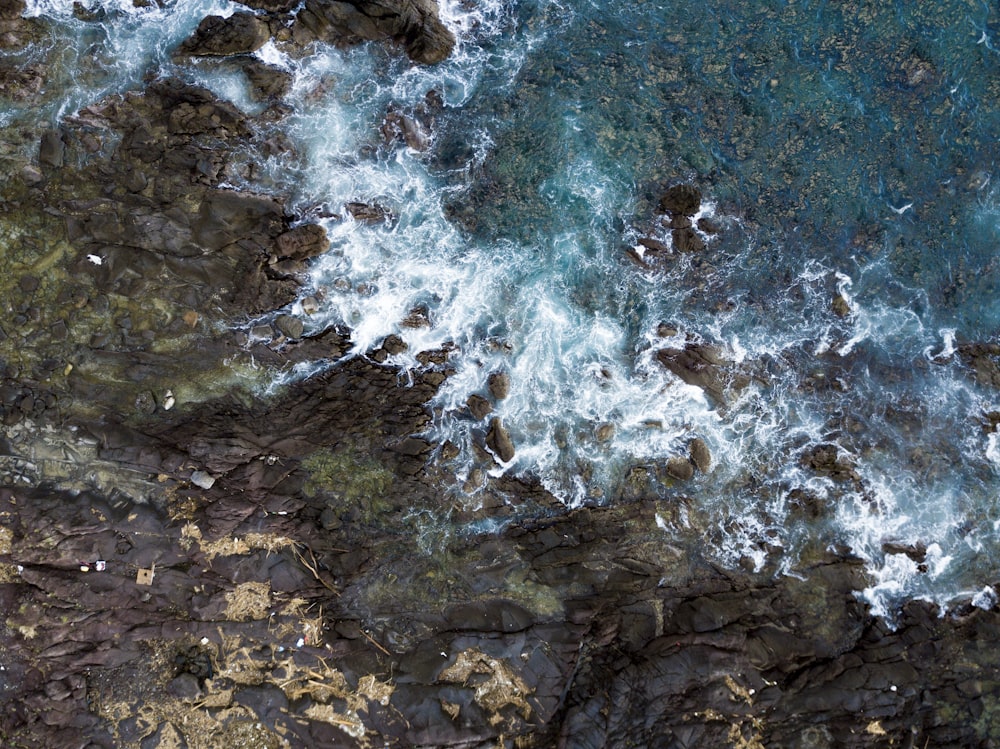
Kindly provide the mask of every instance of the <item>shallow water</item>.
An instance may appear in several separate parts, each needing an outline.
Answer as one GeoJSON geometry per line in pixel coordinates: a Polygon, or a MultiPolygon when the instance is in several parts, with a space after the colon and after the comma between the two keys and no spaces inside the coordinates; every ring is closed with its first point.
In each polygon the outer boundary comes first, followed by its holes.
{"type": "MultiPolygon", "coordinates": [[[[536,476],[568,505],[622,501],[637,484],[645,495],[689,498],[680,519],[710,539],[710,553],[724,563],[763,566],[770,557],[791,573],[808,549],[839,543],[868,560],[873,584],[865,595],[883,613],[914,595],[946,601],[994,582],[1000,520],[996,507],[1000,450],[979,421],[999,400],[960,371],[951,357],[953,342],[991,337],[1000,321],[995,254],[1000,226],[1000,196],[995,171],[995,133],[1000,131],[1000,28],[996,10],[978,2],[888,3],[853,6],[829,2],[598,3],[566,2],[443,4],[443,15],[460,40],[453,58],[433,68],[411,67],[396,51],[370,46],[341,51],[323,47],[296,61],[271,44],[258,55],[295,72],[291,116],[280,125],[297,149],[264,165],[273,188],[293,193],[296,210],[327,225],[333,248],[315,267],[309,292],[322,298],[307,327],[348,324],[359,356],[396,332],[410,347],[392,361],[414,368],[418,351],[453,343],[455,373],[440,390],[429,436],[462,448],[452,465],[460,488],[478,462],[472,446],[486,431],[464,408],[470,393],[486,394],[491,372],[510,373],[511,395],[494,406],[518,449],[512,462],[489,470],[536,476]],[[696,184],[721,231],[698,256],[672,255],[652,270],[636,266],[625,253],[642,236],[670,234],[657,224],[656,205],[664,187],[683,180],[696,184]],[[659,347],[682,344],[686,334],[718,345],[755,376],[724,408],[671,375],[652,356],[659,347]],[[692,436],[704,438],[713,453],[712,471],[682,486],[655,474],[669,456],[683,454],[692,436]],[[860,485],[827,479],[803,467],[802,455],[819,443],[836,443],[860,475],[860,485]],[[423,119],[432,138],[426,152],[384,140],[380,129],[390,108],[423,119]],[[351,220],[343,208],[349,201],[379,204],[392,216],[375,227],[351,220]],[[883,541],[927,547],[924,568],[905,555],[882,552],[883,541]],[[839,318],[830,306],[837,293],[848,299],[851,315],[839,318]],[[403,324],[416,308],[430,321],[421,328],[403,324]],[[664,339],[661,322],[677,331],[664,339]]],[[[143,11],[106,1],[103,23],[79,23],[60,4],[37,1],[29,12],[47,16],[80,53],[80,75],[48,104],[53,117],[134,85],[150,68],[174,72],[168,52],[206,13],[232,10],[223,2],[174,3],[143,11]]],[[[250,109],[239,81],[200,65],[187,76],[250,109]]],[[[664,521],[665,542],[681,530],[664,521]]],[[[456,496],[475,505],[476,490],[456,496]]]]}

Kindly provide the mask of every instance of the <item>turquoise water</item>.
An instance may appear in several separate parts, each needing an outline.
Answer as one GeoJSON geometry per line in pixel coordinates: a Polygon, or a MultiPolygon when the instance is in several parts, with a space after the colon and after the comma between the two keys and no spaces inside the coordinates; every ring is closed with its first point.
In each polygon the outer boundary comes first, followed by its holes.
{"type": "MultiPolygon", "coordinates": [[[[792,575],[804,549],[838,543],[866,558],[873,582],[866,596],[882,612],[915,595],[946,601],[994,582],[1000,519],[996,506],[1000,450],[979,424],[999,398],[974,384],[950,356],[954,341],[988,339],[1000,321],[995,260],[1000,220],[994,144],[1000,128],[1000,27],[996,10],[979,2],[889,3],[592,3],[566,2],[443,4],[443,17],[460,38],[454,57],[435,68],[412,68],[397,52],[372,45],[345,51],[322,47],[300,60],[271,44],[258,54],[295,72],[292,115],[279,125],[297,149],[266,164],[268,188],[290,192],[299,211],[325,221],[333,246],[312,274],[321,309],[306,325],[348,324],[360,356],[394,332],[411,346],[393,361],[417,368],[416,351],[451,344],[455,371],[437,397],[431,437],[457,444],[455,498],[475,505],[481,492],[466,481],[477,469],[536,476],[568,505],[626,501],[638,475],[644,495],[688,499],[677,520],[662,519],[665,539],[695,529],[722,563],[761,567],[771,558],[792,575]],[[683,180],[702,190],[704,213],[722,229],[698,255],[670,254],[648,268],[632,263],[627,252],[642,236],[670,240],[655,211],[664,188],[683,180]],[[723,408],[660,367],[654,351],[689,337],[714,344],[754,377],[723,408]],[[511,396],[495,405],[518,450],[510,464],[483,464],[473,448],[486,432],[464,409],[470,393],[485,393],[490,372],[510,373],[511,396]],[[707,441],[715,459],[710,473],[680,486],[655,471],[695,435],[707,441]],[[860,476],[859,484],[832,481],[803,467],[802,456],[819,443],[835,443],[860,476]],[[390,108],[421,118],[431,138],[425,151],[385,142],[379,129],[390,108]],[[379,204],[393,215],[382,226],[363,225],[345,216],[343,205],[354,200],[379,204]],[[881,547],[886,541],[927,547],[925,566],[881,547]],[[418,308],[431,324],[415,328],[402,324],[418,308]],[[851,313],[840,318],[830,306],[841,293],[851,313]]],[[[187,76],[250,108],[238,82],[203,65],[192,71],[171,68],[165,50],[219,4],[209,2],[113,12],[96,33],[62,14],[59,22],[111,58],[133,44],[137,59],[109,64],[67,93],[62,110],[132,85],[151,66],[187,76]]]]}

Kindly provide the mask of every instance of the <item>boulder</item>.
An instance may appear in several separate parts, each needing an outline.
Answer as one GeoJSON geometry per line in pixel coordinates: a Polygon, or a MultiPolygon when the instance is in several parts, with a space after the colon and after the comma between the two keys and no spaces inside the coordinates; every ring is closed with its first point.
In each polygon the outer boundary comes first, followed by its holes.
{"type": "Polygon", "coordinates": [[[850,316],[852,312],[849,302],[842,294],[838,294],[833,299],[831,303],[831,309],[838,317],[845,318],[850,316]]]}
{"type": "Polygon", "coordinates": [[[178,50],[181,54],[196,56],[224,56],[253,53],[270,39],[270,32],[266,22],[252,13],[244,11],[238,11],[227,17],[211,15],[203,19],[191,37],[182,44],[178,50]]]}
{"type": "Polygon", "coordinates": [[[63,165],[65,145],[61,131],[49,129],[42,134],[39,150],[39,159],[40,163],[46,166],[57,168],[63,165]]]}
{"type": "Polygon", "coordinates": [[[697,469],[703,473],[707,473],[711,466],[711,454],[707,445],[703,439],[697,437],[692,439],[688,446],[690,459],[697,469]]]}
{"type": "Polygon", "coordinates": [[[486,438],[486,444],[499,459],[503,463],[511,462],[516,452],[508,431],[502,424],[501,420],[497,417],[492,417],[490,424],[490,428],[486,438]]]}
{"type": "Polygon", "coordinates": [[[689,459],[679,456],[670,457],[665,466],[666,473],[672,478],[684,481],[690,480],[694,475],[694,466],[689,459]]]}
{"type": "Polygon", "coordinates": [[[430,142],[430,135],[426,128],[415,118],[393,108],[387,114],[381,129],[386,144],[390,144],[398,140],[404,141],[408,147],[418,151],[425,151],[430,142]]]}
{"type": "Polygon", "coordinates": [[[595,431],[595,437],[598,442],[605,443],[613,439],[615,432],[615,428],[613,424],[609,423],[603,423],[598,425],[595,431]]]}
{"type": "Polygon", "coordinates": [[[477,394],[471,394],[465,403],[473,417],[477,420],[481,420],[491,413],[493,409],[491,403],[485,398],[477,394]]]}
{"type": "Polygon", "coordinates": [[[303,336],[304,329],[304,325],[302,320],[292,315],[282,314],[275,319],[275,327],[286,337],[292,339],[297,339],[303,336]]]}
{"type": "Polygon", "coordinates": [[[488,379],[488,388],[495,399],[502,400],[508,397],[510,389],[510,378],[508,374],[504,372],[495,372],[490,375],[488,379]]]}
{"type": "Polygon", "coordinates": [[[303,224],[277,236],[276,241],[279,257],[298,260],[310,258],[324,253],[329,249],[330,243],[325,229],[317,224],[303,224]]]}

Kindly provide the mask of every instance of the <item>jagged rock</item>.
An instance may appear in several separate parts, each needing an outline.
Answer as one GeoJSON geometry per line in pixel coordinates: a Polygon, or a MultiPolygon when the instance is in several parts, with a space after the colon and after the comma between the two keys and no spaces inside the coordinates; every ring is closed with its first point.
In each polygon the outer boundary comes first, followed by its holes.
{"type": "Polygon", "coordinates": [[[427,150],[430,140],[430,135],[422,124],[414,117],[395,109],[388,112],[381,129],[385,141],[388,145],[398,139],[403,140],[409,148],[419,151],[427,150]]]}
{"type": "Polygon", "coordinates": [[[690,461],[703,473],[707,473],[711,466],[711,454],[707,445],[703,439],[695,437],[688,445],[690,461]]]}
{"type": "Polygon", "coordinates": [[[1000,388],[1000,344],[976,342],[957,345],[957,352],[964,364],[973,370],[976,381],[981,385],[994,388],[1000,388]]]}
{"type": "Polygon", "coordinates": [[[886,554],[903,554],[919,564],[923,564],[926,560],[927,549],[925,544],[921,543],[913,544],[908,544],[889,541],[882,542],[882,551],[886,554]]]}
{"type": "Polygon", "coordinates": [[[660,200],[660,207],[663,212],[683,216],[694,216],[699,210],[701,203],[701,194],[697,187],[686,183],[682,183],[673,186],[667,190],[660,200]]]}
{"type": "Polygon", "coordinates": [[[597,441],[602,443],[610,441],[614,437],[615,431],[614,425],[609,423],[605,423],[598,426],[595,431],[595,437],[597,441]]]}
{"type": "Polygon", "coordinates": [[[247,77],[251,87],[251,92],[258,101],[269,101],[279,99],[287,95],[291,88],[293,77],[291,73],[253,58],[248,58],[242,62],[242,67],[247,77]]]}
{"type": "Polygon", "coordinates": [[[299,260],[314,257],[324,253],[329,249],[330,243],[325,229],[317,224],[303,224],[277,236],[276,241],[279,257],[299,260]]]}
{"type": "Polygon", "coordinates": [[[860,483],[861,478],[855,469],[854,461],[847,455],[842,456],[837,445],[830,443],[821,443],[804,452],[800,460],[801,464],[817,473],[827,476],[838,481],[849,481],[860,483]]]}
{"type": "Polygon", "coordinates": [[[647,250],[654,253],[667,253],[670,251],[670,247],[662,241],[649,237],[642,237],[637,242],[647,250]]]}
{"type": "Polygon", "coordinates": [[[471,394],[465,403],[473,417],[477,420],[481,420],[491,413],[493,409],[492,405],[489,400],[477,394],[471,394]]]}
{"type": "Polygon", "coordinates": [[[737,372],[727,360],[722,350],[718,346],[690,341],[683,349],[668,348],[657,351],[656,358],[661,364],[687,384],[694,385],[702,389],[716,405],[724,405],[727,387],[740,387],[746,384],[747,378],[737,372]]]}
{"type": "Polygon", "coordinates": [[[509,433],[498,417],[493,417],[490,422],[490,428],[486,438],[486,444],[499,459],[503,463],[511,462],[515,455],[515,449],[509,433]]]}
{"type": "Polygon", "coordinates": [[[364,223],[373,224],[382,223],[393,219],[391,212],[387,209],[376,204],[370,204],[358,202],[352,202],[345,205],[347,212],[357,221],[364,223]]]}
{"type": "Polygon", "coordinates": [[[244,11],[238,11],[227,17],[211,15],[203,19],[191,37],[182,44],[178,51],[182,54],[196,56],[223,56],[252,53],[265,44],[270,38],[270,32],[266,22],[254,14],[244,11]]]}
{"type": "Polygon", "coordinates": [[[383,340],[382,348],[390,355],[397,355],[406,352],[409,348],[405,341],[399,336],[395,334],[391,334],[383,340]]]}
{"type": "Polygon", "coordinates": [[[400,321],[400,325],[405,328],[409,328],[413,329],[429,327],[431,323],[428,309],[424,306],[419,306],[411,309],[406,317],[400,321]]]}
{"type": "Polygon", "coordinates": [[[297,14],[294,33],[300,41],[318,40],[344,45],[367,41],[393,40],[402,44],[410,58],[416,62],[427,64],[437,63],[448,57],[455,44],[455,37],[439,19],[437,3],[431,0],[306,0],[305,7],[297,14]]]}
{"type": "Polygon", "coordinates": [[[698,234],[691,228],[674,228],[671,233],[673,246],[678,252],[685,253],[699,252],[705,248],[704,242],[698,234]]]}
{"type": "Polygon", "coordinates": [[[508,374],[504,372],[494,372],[488,378],[488,388],[493,397],[498,400],[502,400],[508,397],[510,389],[510,378],[508,374]]]}

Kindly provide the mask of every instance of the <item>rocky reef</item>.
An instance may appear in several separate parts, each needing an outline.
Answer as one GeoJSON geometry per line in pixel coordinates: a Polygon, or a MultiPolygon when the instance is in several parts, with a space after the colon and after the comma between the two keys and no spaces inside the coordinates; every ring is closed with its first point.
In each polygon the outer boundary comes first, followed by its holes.
{"type": "MultiPolygon", "coordinates": [[[[385,360],[406,345],[397,339],[266,395],[254,385],[295,362],[337,359],[350,348],[350,331],[334,328],[308,334],[293,306],[309,263],[329,248],[325,233],[309,216],[290,214],[285,197],[255,183],[258,160],[291,147],[281,136],[283,74],[244,56],[272,38],[293,45],[387,41],[421,65],[447,57],[455,41],[430,1],[355,2],[259,0],[225,19],[207,18],[175,54],[238,65],[266,106],[256,117],[179,78],[150,76],[142,90],[108,97],[43,129],[5,130],[5,181],[0,188],[0,294],[6,309],[0,328],[0,695],[0,744],[11,747],[552,747],[989,747],[1000,739],[1000,611],[966,604],[942,618],[932,604],[914,600],[891,625],[871,615],[858,596],[867,584],[861,562],[837,548],[818,548],[793,571],[722,569],[700,554],[701,529],[680,519],[690,501],[679,487],[667,500],[635,491],[613,506],[566,509],[535,482],[480,474],[482,503],[474,509],[453,502],[456,479],[446,462],[454,447],[420,438],[431,417],[427,403],[450,374],[447,350],[419,353],[422,368],[407,379],[385,360]]],[[[657,355],[662,366],[720,403],[746,378],[711,344],[688,341],[657,355]]],[[[677,252],[701,252],[708,227],[691,224],[701,197],[687,187],[668,192],[662,205],[677,252]]],[[[45,30],[17,1],[0,3],[3,47],[17,49],[45,30]]],[[[0,68],[0,95],[21,101],[43,96],[43,60],[31,68],[0,68]]],[[[713,463],[706,443],[697,438],[663,471],[684,482],[713,463]]],[[[852,466],[832,446],[802,458],[810,469],[853,482],[852,466]]],[[[996,380],[995,346],[960,351],[980,379],[996,380]]],[[[481,445],[505,462],[516,448],[495,415],[481,445]]],[[[508,397],[509,375],[497,371],[488,383],[493,402],[508,397]]],[[[494,408],[484,394],[468,399],[473,417],[485,421],[494,408]]],[[[413,129],[397,114],[388,128],[410,141],[413,129]]],[[[360,221],[378,213],[373,206],[351,204],[360,221]]]]}

